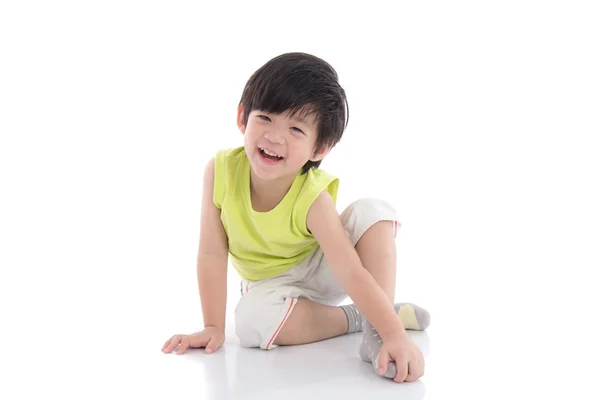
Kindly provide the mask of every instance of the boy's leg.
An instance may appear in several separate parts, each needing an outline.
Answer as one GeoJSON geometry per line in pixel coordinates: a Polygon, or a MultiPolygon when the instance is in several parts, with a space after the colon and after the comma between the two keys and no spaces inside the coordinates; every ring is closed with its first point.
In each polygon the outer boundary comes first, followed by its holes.
{"type": "Polygon", "coordinates": [[[277,300],[281,295],[276,291],[269,294],[264,292],[260,286],[245,292],[236,309],[236,332],[240,340],[241,347],[260,347],[268,350],[280,345],[293,345],[311,343],[362,330],[362,318],[354,305],[334,306],[324,304],[298,296],[304,295],[307,290],[300,289],[282,301],[277,300]]]}
{"type": "MultiPolygon", "coordinates": [[[[395,212],[387,203],[374,199],[363,199],[354,203],[345,210],[341,217],[346,229],[352,240],[363,265],[381,287],[388,297],[393,304],[396,278],[396,256],[395,235],[397,227],[395,212]]],[[[362,318],[354,305],[339,307],[328,306],[304,299],[300,299],[274,342],[283,345],[308,343],[362,330],[362,318]]],[[[394,305],[406,329],[420,330],[426,328],[429,323],[429,315],[427,311],[412,304],[405,303],[394,305]]],[[[381,346],[379,336],[368,322],[364,321],[370,329],[361,347],[360,354],[365,361],[372,361],[372,352],[376,357],[381,346]]],[[[332,279],[324,274],[312,279],[325,280],[332,279]]]]}
{"type": "MultiPolygon", "coordinates": [[[[395,236],[399,226],[393,209],[388,203],[375,199],[362,199],[352,204],[342,215],[347,231],[356,243],[355,248],[364,267],[373,277],[388,297],[390,303],[394,303],[396,276],[396,251],[395,236]]],[[[422,330],[428,327],[430,317],[427,311],[413,304],[407,303],[401,303],[393,305],[405,328],[413,330],[422,330]]],[[[371,362],[376,372],[378,373],[377,359],[382,342],[380,335],[366,319],[363,329],[363,339],[359,352],[362,359],[371,362]]],[[[396,374],[395,363],[391,362],[384,376],[392,379],[396,374]]]]}
{"type": "Polygon", "coordinates": [[[342,335],[348,333],[348,319],[344,310],[340,307],[321,304],[307,299],[301,298],[296,305],[293,312],[289,317],[275,340],[275,344],[280,345],[293,345],[310,343],[327,339],[342,335]]]}
{"type": "MultiPolygon", "coordinates": [[[[274,342],[279,345],[293,345],[310,343],[327,339],[346,334],[350,331],[358,331],[363,329],[352,329],[352,317],[359,316],[354,305],[354,310],[347,308],[345,311],[342,307],[325,305],[306,299],[299,299],[293,311],[282,328],[274,342]]],[[[394,299],[396,272],[396,248],[393,241],[395,226],[395,222],[385,221],[380,221],[368,229],[359,240],[355,247],[363,265],[371,274],[384,291],[392,304],[394,299]]]]}
{"type": "MultiPolygon", "coordinates": [[[[243,296],[236,310],[236,330],[242,346],[270,349],[279,344],[296,344],[313,342],[361,330],[362,318],[353,304],[335,308],[346,296],[328,267],[320,248],[298,266],[278,277],[261,283],[250,283],[243,286],[243,296]]],[[[387,203],[374,199],[363,199],[351,204],[341,216],[345,228],[356,248],[365,268],[370,272],[392,302],[395,289],[395,243],[392,232],[396,229],[396,213],[387,203]]],[[[429,323],[429,314],[424,310],[406,303],[399,311],[399,316],[407,329],[425,329],[429,323]]],[[[365,361],[369,361],[378,354],[380,345],[378,335],[373,331],[364,339],[360,354],[365,361]]],[[[365,320],[366,328],[373,328],[365,320]]]]}
{"type": "Polygon", "coordinates": [[[235,313],[236,321],[236,333],[243,347],[260,347],[267,350],[278,346],[310,343],[362,330],[363,319],[354,305],[336,306],[346,299],[347,295],[327,265],[322,250],[318,246],[313,253],[293,268],[276,277],[257,282],[242,282],[241,289],[242,297],[238,303],[235,313]]]}
{"type": "Polygon", "coordinates": [[[391,303],[394,301],[396,277],[396,248],[394,239],[396,226],[396,221],[379,221],[370,227],[361,237],[355,247],[355,248],[364,267],[373,277],[378,284],[384,291],[391,303]]]}

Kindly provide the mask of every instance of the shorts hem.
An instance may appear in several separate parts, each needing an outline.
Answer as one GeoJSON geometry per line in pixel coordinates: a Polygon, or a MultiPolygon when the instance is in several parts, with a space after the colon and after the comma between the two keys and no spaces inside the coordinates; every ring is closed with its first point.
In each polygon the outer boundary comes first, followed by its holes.
{"type": "Polygon", "coordinates": [[[270,328],[267,331],[260,346],[260,348],[267,350],[271,350],[279,346],[273,343],[274,342],[283,326],[291,314],[294,308],[298,301],[298,299],[296,298],[287,297],[285,300],[280,313],[276,319],[275,324],[270,328]]]}

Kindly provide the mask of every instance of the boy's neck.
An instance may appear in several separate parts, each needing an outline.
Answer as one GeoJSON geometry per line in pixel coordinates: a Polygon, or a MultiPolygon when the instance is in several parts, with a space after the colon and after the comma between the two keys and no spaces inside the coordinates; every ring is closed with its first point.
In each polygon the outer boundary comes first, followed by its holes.
{"type": "Polygon", "coordinates": [[[252,207],[256,212],[268,212],[275,208],[283,199],[291,187],[296,177],[296,176],[288,177],[284,177],[271,181],[265,181],[260,179],[251,171],[250,182],[250,191],[252,207]]]}

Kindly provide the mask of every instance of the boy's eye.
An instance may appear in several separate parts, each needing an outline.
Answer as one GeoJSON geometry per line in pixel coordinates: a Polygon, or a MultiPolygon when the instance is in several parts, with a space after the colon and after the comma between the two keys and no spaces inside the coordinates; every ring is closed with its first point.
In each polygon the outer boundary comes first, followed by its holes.
{"type": "Polygon", "coordinates": [[[302,134],[304,134],[304,132],[300,129],[296,127],[291,127],[293,128],[289,128],[292,130],[298,132],[302,134]]]}
{"type": "Polygon", "coordinates": [[[270,118],[264,115],[258,115],[259,118],[265,121],[271,122],[269,121],[271,121],[270,118]]]}

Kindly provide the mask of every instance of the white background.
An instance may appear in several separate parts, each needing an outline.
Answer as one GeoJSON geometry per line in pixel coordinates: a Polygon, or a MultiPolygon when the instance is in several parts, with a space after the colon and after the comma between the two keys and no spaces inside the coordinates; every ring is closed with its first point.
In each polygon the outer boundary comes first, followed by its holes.
{"type": "MultiPolygon", "coordinates": [[[[598,372],[598,289],[600,205],[600,34],[598,9],[593,1],[415,2],[220,2],[147,1],[55,2],[6,1],[0,4],[0,276],[2,394],[2,398],[27,398],[34,393],[90,397],[100,393],[118,398],[149,394],[174,395],[181,381],[194,382],[194,370],[170,367],[184,360],[160,354],[160,346],[173,333],[190,333],[202,327],[195,273],[203,167],[216,150],[243,144],[235,123],[236,106],[247,78],[268,59],[288,51],[303,51],[322,57],[336,68],[349,99],[350,121],[344,138],[321,166],[341,178],[339,210],[361,196],[385,198],[396,207],[403,225],[398,236],[399,268],[397,299],[419,303],[432,313],[432,362],[423,380],[429,397],[492,397],[503,393],[519,398],[534,394],[595,397],[586,389],[598,372]]],[[[237,281],[232,270],[229,309],[235,306],[237,281]]]]}

